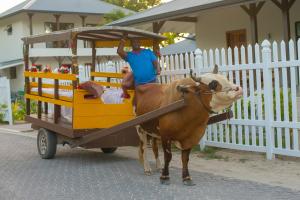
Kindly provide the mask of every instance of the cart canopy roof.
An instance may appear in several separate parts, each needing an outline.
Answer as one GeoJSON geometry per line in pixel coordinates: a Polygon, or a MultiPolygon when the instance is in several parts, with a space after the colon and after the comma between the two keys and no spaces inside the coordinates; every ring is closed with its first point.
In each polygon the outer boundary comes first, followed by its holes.
{"type": "MultiPolygon", "coordinates": [[[[47,42],[62,41],[67,40],[71,41],[71,40],[76,38],[79,40],[92,41],[96,41],[96,47],[114,47],[118,46],[120,40],[123,36],[124,32],[128,34],[128,40],[134,39],[139,39],[142,46],[149,46],[153,45],[153,41],[161,41],[167,39],[163,36],[159,35],[152,32],[141,30],[129,27],[109,26],[103,26],[101,27],[84,27],[58,31],[53,32],[44,34],[36,35],[31,36],[22,38],[25,44],[43,43],[47,42]]],[[[128,45],[131,43],[127,40],[126,45],[128,45]]]]}

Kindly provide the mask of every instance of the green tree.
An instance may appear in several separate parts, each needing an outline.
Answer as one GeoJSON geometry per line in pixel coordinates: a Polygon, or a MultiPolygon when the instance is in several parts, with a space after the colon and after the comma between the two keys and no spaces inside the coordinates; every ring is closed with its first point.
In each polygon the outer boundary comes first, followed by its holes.
{"type": "MultiPolygon", "coordinates": [[[[161,0],[104,0],[105,2],[113,4],[136,12],[142,11],[146,9],[150,8],[157,5],[161,3],[161,0]]],[[[127,14],[123,11],[118,9],[117,10],[113,10],[113,11],[104,15],[105,23],[105,24],[123,18],[132,14],[134,13],[131,13],[127,14]]]]}
{"type": "Polygon", "coordinates": [[[168,32],[161,34],[166,37],[167,37],[167,40],[166,40],[162,42],[161,41],[161,46],[165,47],[166,46],[171,45],[169,44],[174,44],[176,39],[180,38],[178,37],[183,37],[184,35],[184,33],[179,33],[181,34],[177,33],[168,32]]]}
{"type": "Polygon", "coordinates": [[[142,11],[146,9],[148,9],[152,7],[160,4],[161,2],[161,0],[103,0],[109,3],[114,4],[118,6],[132,10],[137,12],[142,11]]]}
{"type": "MultiPolygon", "coordinates": [[[[105,2],[109,3],[128,9],[133,11],[138,12],[151,8],[157,5],[161,4],[161,0],[104,0],[105,2]]],[[[125,17],[130,15],[134,13],[131,13],[127,14],[121,10],[115,10],[110,13],[104,15],[105,23],[109,23],[125,17]]],[[[163,35],[168,38],[168,39],[160,44],[163,46],[167,46],[167,45],[175,43],[176,38],[177,38],[183,35],[182,34],[174,33],[164,33],[163,35]]]]}
{"type": "Polygon", "coordinates": [[[118,10],[113,10],[112,12],[108,13],[103,16],[105,21],[105,25],[107,23],[109,23],[125,17],[131,14],[126,15],[122,10],[116,9],[118,10]]]}

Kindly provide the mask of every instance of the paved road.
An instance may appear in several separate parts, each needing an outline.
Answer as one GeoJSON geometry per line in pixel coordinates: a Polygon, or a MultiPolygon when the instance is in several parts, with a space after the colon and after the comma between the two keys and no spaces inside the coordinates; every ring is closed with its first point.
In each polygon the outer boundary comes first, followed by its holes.
{"type": "Polygon", "coordinates": [[[142,169],[136,160],[129,158],[122,154],[117,152],[112,155],[105,155],[99,152],[76,149],[71,150],[67,147],[59,147],[56,158],[52,160],[41,160],[37,154],[35,139],[18,135],[6,134],[0,132],[0,200],[7,200],[21,199],[28,200],[45,200],[49,199],[54,200],[59,199],[63,200],[84,199],[90,200],[97,199],[162,199],[228,199],[232,200],[239,199],[261,199],[265,200],[270,199],[290,199],[300,200],[300,192],[296,192],[291,190],[279,187],[275,187],[257,183],[226,178],[205,173],[192,172],[193,177],[197,185],[193,187],[186,187],[182,185],[180,178],[180,169],[175,168],[171,168],[172,182],[171,186],[163,186],[159,184],[159,173],[149,177],[143,175],[142,169]]]}

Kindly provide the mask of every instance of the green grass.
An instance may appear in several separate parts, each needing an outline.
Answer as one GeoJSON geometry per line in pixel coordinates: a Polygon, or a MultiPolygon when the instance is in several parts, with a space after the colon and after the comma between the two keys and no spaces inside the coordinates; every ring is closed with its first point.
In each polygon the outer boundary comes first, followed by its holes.
{"type": "Polygon", "coordinates": [[[238,160],[240,161],[238,162],[245,163],[247,160],[248,162],[248,159],[242,158],[238,160]]]}
{"type": "Polygon", "coordinates": [[[220,155],[215,154],[219,151],[219,148],[213,147],[207,147],[202,151],[200,152],[203,154],[203,158],[207,160],[217,159],[220,160],[228,161],[229,159],[229,157],[228,156],[224,157],[220,155]]]}
{"type": "MultiPolygon", "coordinates": [[[[226,157],[219,155],[215,154],[221,149],[214,147],[204,147],[206,148],[202,151],[201,152],[200,145],[196,145],[191,149],[191,153],[200,153],[201,156],[200,157],[205,159],[207,160],[211,160],[215,159],[220,160],[229,161],[229,157],[227,155],[226,157]]],[[[172,152],[180,152],[180,148],[179,150],[173,143],[171,148],[172,152]]]]}

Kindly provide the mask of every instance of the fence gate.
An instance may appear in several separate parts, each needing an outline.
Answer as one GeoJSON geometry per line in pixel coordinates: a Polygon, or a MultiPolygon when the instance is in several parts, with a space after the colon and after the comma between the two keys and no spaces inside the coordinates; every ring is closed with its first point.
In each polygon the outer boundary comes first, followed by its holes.
{"type": "Polygon", "coordinates": [[[12,114],[11,101],[10,84],[10,80],[5,77],[0,77],[0,113],[3,113],[4,115],[4,119],[2,120],[9,122],[10,125],[14,124],[13,123],[12,114]]]}

